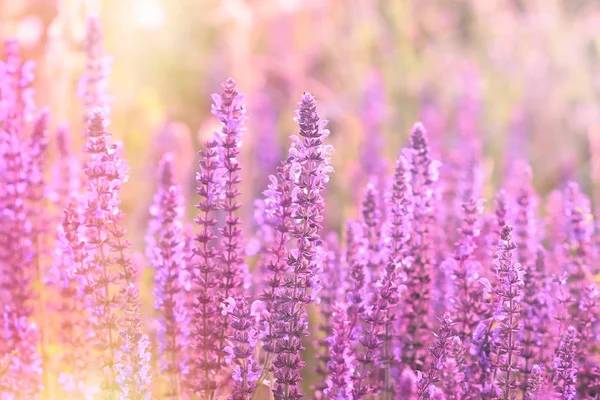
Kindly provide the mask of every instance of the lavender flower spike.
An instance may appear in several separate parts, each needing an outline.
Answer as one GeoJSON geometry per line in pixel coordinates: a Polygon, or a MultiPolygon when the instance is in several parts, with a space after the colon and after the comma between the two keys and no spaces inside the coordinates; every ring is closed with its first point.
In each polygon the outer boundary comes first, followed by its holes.
{"type": "Polygon", "coordinates": [[[216,260],[217,252],[213,244],[215,237],[215,226],[217,222],[215,214],[219,207],[222,183],[222,172],[218,162],[217,141],[205,142],[206,150],[199,153],[201,157],[199,164],[200,170],[196,178],[198,184],[197,191],[201,199],[196,206],[200,211],[194,222],[200,227],[200,231],[194,239],[197,244],[193,250],[194,254],[194,281],[196,296],[193,312],[193,325],[191,331],[191,345],[195,349],[193,370],[197,374],[191,374],[187,383],[195,393],[204,393],[207,398],[216,388],[216,372],[218,364],[217,359],[222,353],[222,347],[217,347],[221,333],[217,324],[219,317],[217,290],[218,285],[216,260]]]}
{"type": "Polygon", "coordinates": [[[539,365],[535,364],[531,369],[529,376],[527,387],[524,396],[523,400],[536,400],[540,398],[541,391],[543,387],[544,379],[544,375],[539,365]]]}
{"type": "Polygon", "coordinates": [[[421,123],[416,123],[411,131],[410,146],[405,152],[410,164],[412,197],[414,208],[411,229],[413,233],[410,240],[410,251],[414,259],[411,267],[407,274],[407,292],[405,297],[406,309],[405,318],[408,322],[406,328],[406,337],[408,342],[403,353],[403,362],[410,367],[422,364],[426,357],[424,340],[430,330],[430,311],[429,304],[431,297],[431,283],[433,259],[433,254],[431,232],[434,216],[435,184],[438,178],[438,172],[439,162],[432,160],[426,131],[421,123]]]}
{"type": "Polygon", "coordinates": [[[99,17],[95,16],[90,16],[87,21],[85,41],[84,42],[84,48],[86,55],[85,73],[80,80],[78,88],[78,95],[82,100],[85,111],[84,116],[85,122],[95,108],[100,108],[107,118],[110,114],[110,98],[107,94],[108,78],[110,71],[112,62],[112,58],[106,55],[103,42],[102,25],[99,17]]]}
{"type": "Polygon", "coordinates": [[[576,348],[577,337],[576,330],[572,325],[562,334],[554,363],[555,375],[554,384],[556,392],[561,400],[573,400],[577,398],[576,386],[577,378],[577,371],[576,348]]]}
{"type": "Polygon", "coordinates": [[[141,333],[139,293],[138,289],[133,284],[129,284],[125,287],[124,296],[124,311],[125,315],[122,328],[119,333],[121,341],[121,358],[116,367],[118,374],[116,380],[121,390],[120,400],[149,400],[151,396],[150,387],[151,382],[150,371],[150,356],[149,341],[147,335],[141,333]]]}
{"type": "Polygon", "coordinates": [[[122,183],[126,182],[128,168],[118,155],[116,145],[109,143],[110,134],[106,131],[106,124],[102,110],[96,109],[90,117],[87,131],[88,137],[85,149],[89,157],[84,170],[88,180],[85,190],[84,199],[85,206],[84,219],[87,233],[86,248],[90,256],[89,266],[83,272],[82,280],[86,283],[82,291],[91,296],[93,316],[95,346],[101,353],[102,364],[105,370],[105,380],[102,388],[113,395],[117,390],[115,383],[115,356],[118,346],[116,327],[118,323],[117,310],[121,306],[112,291],[123,282],[132,282],[134,272],[129,257],[124,253],[129,244],[125,237],[125,229],[120,225],[124,216],[119,207],[119,195],[122,183]]]}
{"type": "Polygon", "coordinates": [[[330,376],[327,382],[327,387],[323,392],[330,399],[352,399],[353,383],[352,377],[357,366],[350,341],[352,325],[348,317],[348,310],[346,305],[338,303],[334,306],[333,317],[333,334],[328,339],[330,345],[331,357],[327,365],[330,376]]]}
{"type": "Polygon", "coordinates": [[[260,368],[255,358],[255,353],[259,337],[259,333],[256,326],[260,319],[261,310],[264,310],[265,304],[261,301],[256,301],[250,305],[245,297],[241,297],[237,301],[230,296],[225,302],[222,313],[229,314],[230,318],[231,334],[228,336],[230,344],[224,349],[227,354],[226,361],[233,365],[233,392],[230,398],[232,400],[250,400],[257,387],[257,382],[261,374],[260,368]]]}
{"type": "Polygon", "coordinates": [[[299,353],[303,349],[301,339],[309,334],[306,318],[306,306],[313,302],[319,287],[318,275],[322,254],[320,234],[323,217],[324,201],[321,194],[328,180],[328,176],[332,169],[329,163],[331,147],[323,145],[323,140],[329,133],[324,127],[327,121],[320,121],[316,109],[316,104],[312,95],[305,93],[300,104],[297,120],[300,127],[300,137],[292,136],[293,142],[289,152],[292,164],[289,172],[293,178],[292,202],[293,235],[296,240],[296,247],[288,253],[288,261],[294,273],[286,279],[283,292],[278,295],[276,309],[280,323],[277,328],[283,335],[276,345],[276,357],[273,363],[277,385],[273,392],[275,400],[296,400],[302,396],[297,386],[300,379],[300,371],[304,365],[299,353]]]}
{"type": "Polygon", "coordinates": [[[159,350],[162,373],[166,375],[169,384],[165,397],[179,399],[182,393],[181,374],[185,369],[183,353],[185,349],[185,343],[184,330],[187,324],[187,316],[184,309],[184,295],[180,273],[185,270],[185,262],[183,252],[184,239],[182,219],[183,215],[183,200],[180,187],[173,182],[173,162],[171,154],[166,154],[161,161],[159,186],[154,199],[154,204],[150,211],[152,218],[149,229],[149,247],[148,252],[149,260],[155,270],[155,309],[160,312],[159,323],[159,350]]]}
{"type": "MultiPolygon", "coordinates": [[[[239,155],[242,135],[245,130],[246,110],[243,102],[244,96],[239,93],[233,79],[229,78],[222,84],[223,90],[221,95],[213,94],[213,100],[212,113],[219,119],[222,125],[221,131],[215,135],[218,142],[223,173],[223,189],[224,199],[221,205],[222,209],[226,214],[224,226],[218,230],[221,235],[221,248],[219,253],[220,269],[219,295],[221,303],[230,297],[239,300],[241,293],[241,288],[246,279],[247,269],[243,259],[243,243],[241,227],[242,222],[238,212],[242,204],[238,200],[240,193],[239,189],[241,181],[239,155]]],[[[228,313],[221,313],[220,324],[219,347],[223,348],[225,341],[230,329],[228,313]]],[[[218,357],[217,372],[221,366],[223,352],[218,357]]]]}
{"type": "Polygon", "coordinates": [[[441,378],[441,372],[444,367],[445,360],[451,350],[452,344],[452,326],[453,322],[449,313],[445,313],[441,320],[441,324],[438,331],[435,344],[430,348],[431,360],[429,368],[426,373],[421,372],[417,372],[417,395],[419,400],[429,398],[435,389],[435,383],[439,382],[441,378]]]}
{"type": "Polygon", "coordinates": [[[501,230],[499,248],[494,262],[498,283],[494,293],[498,299],[498,306],[494,318],[499,322],[498,337],[494,345],[497,356],[495,375],[501,373],[498,386],[504,399],[512,399],[515,391],[519,386],[516,375],[519,369],[518,360],[521,348],[519,341],[520,334],[522,327],[519,320],[521,308],[521,291],[524,284],[523,279],[524,273],[520,264],[514,262],[514,251],[517,247],[512,238],[512,228],[509,224],[501,230]]]}

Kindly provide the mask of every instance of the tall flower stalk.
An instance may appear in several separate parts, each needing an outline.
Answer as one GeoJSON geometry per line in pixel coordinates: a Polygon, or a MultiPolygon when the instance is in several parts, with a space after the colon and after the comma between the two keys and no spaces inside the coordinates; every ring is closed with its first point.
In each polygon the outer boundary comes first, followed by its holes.
{"type": "MultiPolygon", "coordinates": [[[[395,166],[391,191],[388,200],[388,220],[385,225],[384,237],[385,249],[387,256],[386,268],[381,282],[390,285],[394,288],[399,289],[401,280],[400,275],[405,273],[404,268],[409,267],[412,260],[408,253],[411,234],[411,213],[412,209],[410,177],[408,161],[405,156],[400,156],[395,166]]],[[[399,296],[392,296],[390,300],[390,307],[386,310],[385,321],[385,329],[383,337],[381,362],[383,366],[384,381],[383,390],[385,396],[393,396],[392,369],[397,368],[397,358],[393,354],[393,348],[397,321],[396,312],[394,308],[399,300],[399,296]]]]}
{"type": "Polygon", "coordinates": [[[296,119],[300,127],[299,136],[292,136],[293,143],[290,149],[291,164],[290,173],[293,178],[294,188],[292,192],[292,219],[294,223],[292,233],[295,240],[295,248],[288,253],[288,262],[293,272],[285,279],[284,288],[276,297],[276,311],[280,322],[276,328],[281,332],[282,336],[275,345],[277,354],[273,362],[277,385],[273,392],[276,400],[295,400],[301,397],[298,385],[301,370],[305,364],[300,357],[300,352],[303,348],[301,339],[309,333],[306,318],[306,306],[313,302],[319,288],[318,273],[322,255],[319,236],[322,224],[324,204],[322,193],[328,180],[328,175],[332,170],[329,161],[331,147],[323,145],[323,141],[330,133],[324,129],[326,122],[320,120],[316,110],[316,103],[312,95],[304,93],[296,119]]]}
{"type": "Polygon", "coordinates": [[[334,399],[351,399],[353,395],[353,382],[352,378],[357,365],[350,341],[351,331],[351,323],[348,317],[347,306],[337,303],[332,314],[333,319],[331,336],[328,339],[330,345],[331,355],[327,363],[327,368],[329,372],[329,377],[324,393],[327,398],[334,399]]]}
{"type": "Polygon", "coordinates": [[[229,296],[225,301],[222,313],[230,316],[231,333],[228,335],[229,343],[224,349],[227,355],[226,360],[228,364],[232,364],[233,368],[232,376],[233,382],[233,389],[230,399],[235,400],[250,400],[257,387],[257,383],[261,375],[261,371],[255,356],[255,352],[260,334],[256,324],[260,321],[260,316],[265,304],[261,301],[257,301],[250,305],[245,297],[241,297],[236,300],[229,296]]]}
{"type": "Polygon", "coordinates": [[[479,283],[480,264],[473,257],[477,244],[476,240],[480,233],[480,218],[483,211],[483,201],[472,199],[462,205],[463,215],[463,221],[459,230],[460,236],[455,248],[452,259],[446,260],[445,264],[452,272],[455,295],[451,300],[455,315],[454,319],[459,338],[463,341],[469,340],[474,329],[481,316],[485,314],[486,305],[482,291],[483,287],[479,283]]]}
{"type": "Polygon", "coordinates": [[[159,174],[159,183],[150,212],[152,218],[149,228],[149,246],[148,250],[149,260],[155,271],[154,282],[155,308],[159,313],[159,350],[161,366],[161,371],[166,377],[168,387],[164,395],[168,398],[175,399],[181,399],[183,394],[182,379],[182,373],[186,368],[184,354],[186,350],[185,330],[187,326],[188,317],[184,308],[185,295],[182,283],[182,273],[186,268],[183,250],[184,243],[183,222],[183,199],[180,187],[174,181],[173,160],[169,153],[162,158],[159,174]]]}
{"type": "Polygon", "coordinates": [[[431,359],[429,369],[425,372],[417,372],[417,396],[419,400],[432,397],[431,396],[436,389],[435,384],[439,382],[441,378],[441,371],[443,370],[445,361],[451,350],[452,344],[452,326],[453,322],[449,313],[445,313],[441,320],[441,324],[436,336],[436,342],[430,349],[431,359]]]}
{"type": "Polygon", "coordinates": [[[151,396],[150,387],[151,383],[150,370],[150,356],[149,341],[147,335],[143,334],[141,330],[139,292],[135,285],[131,283],[127,283],[125,287],[123,296],[124,316],[119,334],[120,343],[119,352],[119,359],[115,367],[117,371],[116,381],[120,389],[120,400],[149,400],[151,396]]]}
{"type": "Polygon", "coordinates": [[[63,221],[57,236],[56,259],[61,261],[54,266],[57,271],[53,279],[58,287],[60,298],[59,309],[61,313],[60,329],[61,335],[61,343],[66,350],[62,360],[66,365],[66,370],[61,373],[58,378],[64,392],[73,395],[83,396],[84,394],[80,389],[84,384],[86,371],[90,361],[87,337],[90,329],[89,320],[91,308],[87,307],[89,303],[84,297],[85,293],[81,292],[81,288],[87,287],[89,276],[89,256],[86,246],[81,218],[81,210],[76,200],[70,200],[65,208],[63,221]]]}
{"type": "Polygon", "coordinates": [[[569,326],[566,331],[562,333],[554,362],[554,367],[555,373],[554,384],[556,392],[560,399],[565,400],[573,400],[577,398],[577,393],[576,389],[577,377],[576,354],[577,335],[576,330],[573,326],[569,326]]]}
{"type": "Polygon", "coordinates": [[[199,212],[195,219],[195,223],[199,226],[200,230],[194,239],[196,245],[193,250],[193,275],[195,294],[196,298],[194,304],[192,318],[191,344],[196,351],[194,363],[187,384],[195,394],[203,394],[204,398],[208,399],[216,389],[216,373],[219,365],[217,360],[222,355],[223,349],[218,346],[220,334],[218,323],[219,316],[217,291],[219,285],[217,263],[216,264],[217,250],[214,245],[215,235],[215,226],[217,222],[216,213],[220,206],[222,191],[223,172],[218,159],[218,143],[214,140],[205,143],[206,150],[200,152],[200,159],[199,163],[200,171],[197,175],[197,192],[201,199],[196,206],[199,212]]]}
{"type": "MultiPolygon", "coordinates": [[[[223,170],[223,189],[224,199],[220,204],[225,214],[225,224],[219,231],[221,238],[221,247],[219,253],[219,294],[221,303],[230,297],[239,299],[241,287],[245,279],[244,262],[242,255],[243,245],[242,241],[241,220],[237,212],[242,205],[238,200],[240,195],[241,167],[239,158],[242,135],[245,129],[246,111],[243,101],[245,97],[239,93],[233,79],[229,78],[222,84],[223,90],[221,95],[213,95],[212,113],[221,121],[222,129],[215,136],[219,146],[220,158],[223,170]]],[[[219,342],[218,347],[223,348],[229,329],[228,314],[224,313],[219,320],[220,326],[219,342]]],[[[223,354],[218,354],[217,370],[220,368],[223,354]]]]}
{"type": "Polygon", "coordinates": [[[93,15],[87,18],[85,39],[83,45],[86,57],[85,66],[85,71],[79,82],[78,90],[78,94],[82,101],[84,108],[84,120],[86,121],[89,116],[96,108],[100,108],[107,119],[110,114],[110,99],[107,93],[108,81],[112,62],[112,58],[105,54],[104,41],[102,29],[102,24],[99,17],[93,15]]]}
{"type": "Polygon", "coordinates": [[[29,153],[27,159],[28,188],[27,193],[29,219],[31,223],[31,238],[33,253],[33,262],[36,275],[35,285],[39,287],[39,292],[37,296],[37,312],[40,322],[40,349],[42,360],[42,381],[45,389],[49,387],[48,367],[48,328],[46,304],[47,291],[45,283],[46,265],[51,256],[49,247],[50,219],[45,211],[47,207],[45,200],[48,195],[45,178],[46,168],[46,155],[48,147],[49,135],[47,127],[48,123],[49,113],[47,109],[40,112],[34,124],[28,145],[29,153]]]}
{"type": "Polygon", "coordinates": [[[494,293],[498,300],[498,304],[494,317],[500,324],[496,329],[498,333],[494,346],[497,356],[495,366],[496,370],[495,375],[498,380],[498,386],[501,392],[500,396],[506,400],[514,398],[519,385],[517,376],[519,369],[519,355],[521,350],[520,341],[521,324],[519,320],[521,313],[521,293],[523,285],[523,272],[520,264],[515,262],[513,252],[517,247],[512,238],[512,226],[506,226],[501,230],[500,242],[497,257],[494,261],[498,284],[495,289],[494,293]]]}
{"type": "Polygon", "coordinates": [[[340,262],[339,245],[338,240],[336,235],[328,235],[324,248],[325,256],[323,260],[323,265],[320,278],[323,286],[319,294],[319,315],[320,319],[318,329],[319,334],[314,343],[317,352],[316,357],[318,363],[315,371],[319,379],[313,388],[317,396],[322,397],[326,388],[328,387],[327,380],[329,374],[328,365],[331,359],[331,349],[333,332],[335,328],[334,325],[333,317],[337,303],[342,300],[342,293],[341,289],[344,279],[342,266],[340,262]]]}
{"type": "Polygon", "coordinates": [[[119,207],[119,195],[121,186],[127,179],[127,165],[119,158],[117,146],[109,143],[110,135],[107,131],[104,116],[100,109],[96,109],[90,117],[87,132],[88,139],[85,150],[89,157],[84,170],[87,180],[83,201],[85,205],[84,222],[86,228],[87,250],[90,255],[89,266],[82,277],[86,283],[85,291],[92,299],[92,317],[96,347],[100,354],[104,371],[103,389],[111,399],[115,398],[117,392],[115,362],[119,344],[117,333],[119,317],[117,312],[121,306],[118,294],[124,282],[133,282],[133,271],[131,262],[125,252],[129,244],[125,237],[125,230],[120,224],[124,216],[119,207]]]}
{"type": "Polygon", "coordinates": [[[431,235],[431,228],[434,217],[435,185],[438,178],[438,162],[431,159],[427,135],[424,127],[420,123],[416,123],[412,130],[410,140],[410,147],[405,153],[409,161],[410,165],[413,206],[412,232],[410,244],[410,252],[413,259],[411,268],[407,272],[407,292],[405,298],[405,305],[406,309],[404,317],[407,322],[405,332],[407,341],[406,346],[403,350],[403,363],[411,367],[419,367],[424,365],[426,356],[424,339],[430,329],[429,308],[429,302],[431,298],[431,281],[433,274],[433,253],[431,235]]]}

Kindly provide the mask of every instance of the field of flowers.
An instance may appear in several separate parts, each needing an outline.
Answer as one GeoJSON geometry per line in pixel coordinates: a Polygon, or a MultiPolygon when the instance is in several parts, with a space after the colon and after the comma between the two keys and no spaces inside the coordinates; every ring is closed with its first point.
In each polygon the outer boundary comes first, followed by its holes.
{"type": "Polygon", "coordinates": [[[488,399],[600,399],[599,299],[600,295],[600,45],[600,2],[589,0],[473,1],[295,0],[0,0],[0,400],[58,399],[291,400],[303,398],[343,400],[488,399]]]}

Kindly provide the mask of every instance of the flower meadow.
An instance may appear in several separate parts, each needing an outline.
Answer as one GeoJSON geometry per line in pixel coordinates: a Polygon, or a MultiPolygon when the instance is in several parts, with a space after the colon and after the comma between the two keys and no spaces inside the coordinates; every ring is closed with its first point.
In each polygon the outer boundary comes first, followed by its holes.
{"type": "MultiPolygon", "coordinates": [[[[243,195],[243,138],[268,134],[252,131],[247,116],[248,99],[230,77],[212,97],[211,113],[218,130],[198,148],[194,193],[188,195],[178,176],[178,153],[164,153],[152,172],[156,190],[149,209],[143,256],[134,250],[121,201],[122,187],[131,184],[123,144],[111,137],[111,98],[107,88],[112,61],[104,49],[101,20],[90,16],[86,25],[85,70],[77,88],[84,112],[82,133],[62,125],[51,130],[52,109],[34,104],[34,63],[23,59],[18,41],[5,41],[0,69],[0,385],[2,399],[231,399],[235,400],[356,399],[600,399],[600,363],[598,351],[598,287],[600,230],[591,210],[591,201],[575,180],[561,185],[544,198],[536,193],[531,165],[516,157],[510,160],[510,172],[491,198],[483,199],[485,180],[481,137],[463,134],[454,151],[442,152],[423,124],[417,121],[393,162],[378,155],[379,138],[374,134],[366,142],[353,198],[356,211],[337,231],[326,224],[335,153],[318,99],[308,92],[297,94],[296,128],[259,194],[243,195]],[[152,301],[146,305],[140,283],[146,270],[152,272],[152,301]],[[244,221],[243,206],[252,208],[252,221],[244,221]],[[193,218],[185,210],[194,206],[193,218]]],[[[377,115],[367,104],[364,115],[368,126],[377,126],[377,115]]],[[[262,136],[264,145],[255,157],[270,157],[267,136],[262,136]]]]}

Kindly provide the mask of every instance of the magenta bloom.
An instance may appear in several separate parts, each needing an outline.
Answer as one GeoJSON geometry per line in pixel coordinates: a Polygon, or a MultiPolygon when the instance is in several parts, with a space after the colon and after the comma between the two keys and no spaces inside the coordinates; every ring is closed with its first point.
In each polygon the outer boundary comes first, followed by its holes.
{"type": "Polygon", "coordinates": [[[205,143],[207,149],[199,153],[201,158],[199,163],[200,171],[197,175],[196,180],[198,184],[197,193],[201,198],[196,206],[200,211],[194,220],[200,229],[194,240],[197,244],[194,250],[193,266],[194,290],[196,298],[192,315],[193,325],[191,331],[191,345],[195,350],[193,365],[188,383],[192,391],[199,393],[203,393],[207,396],[216,389],[216,373],[220,366],[218,359],[223,353],[223,348],[218,344],[221,333],[218,326],[219,314],[218,280],[217,251],[214,245],[215,236],[216,212],[220,207],[223,173],[219,165],[216,140],[205,143]]]}
{"type": "Polygon", "coordinates": [[[403,352],[403,362],[410,367],[423,365],[426,357],[426,344],[424,340],[430,330],[430,318],[431,282],[433,274],[432,266],[434,259],[432,235],[432,224],[434,216],[435,186],[438,176],[438,162],[431,159],[427,135],[424,127],[420,123],[416,123],[411,131],[410,147],[404,153],[408,160],[410,166],[413,209],[410,245],[411,267],[407,272],[407,292],[404,299],[406,308],[404,317],[407,322],[405,336],[406,343],[403,352]]]}
{"type": "Polygon", "coordinates": [[[150,370],[150,344],[147,335],[143,334],[141,330],[139,296],[139,290],[132,284],[127,284],[124,290],[124,316],[121,329],[119,330],[120,346],[119,348],[120,358],[115,367],[117,371],[116,381],[120,388],[120,400],[136,399],[143,400],[149,400],[151,396],[150,387],[151,383],[150,370]]]}
{"type": "Polygon", "coordinates": [[[112,294],[115,289],[119,290],[125,282],[133,282],[134,273],[131,261],[125,252],[130,245],[125,236],[125,229],[120,225],[125,214],[119,209],[121,185],[127,180],[127,166],[118,154],[116,145],[109,143],[110,134],[106,130],[106,123],[102,112],[97,108],[90,117],[87,133],[88,137],[86,148],[88,159],[84,172],[87,177],[84,199],[84,224],[86,228],[86,249],[89,254],[88,264],[82,272],[83,291],[92,298],[90,312],[92,319],[96,349],[102,353],[102,364],[105,370],[104,390],[109,393],[118,390],[115,385],[116,373],[115,369],[116,353],[119,345],[117,337],[118,319],[117,311],[122,307],[119,298],[112,294]]]}
{"type": "Polygon", "coordinates": [[[309,333],[306,318],[306,305],[312,303],[319,289],[318,274],[322,255],[320,233],[323,216],[324,202],[321,194],[328,180],[328,176],[332,169],[329,163],[331,148],[322,143],[329,133],[325,128],[326,121],[320,121],[316,111],[316,102],[310,94],[305,93],[300,104],[297,120],[300,127],[299,136],[292,136],[293,141],[290,151],[291,168],[290,173],[293,178],[292,203],[292,219],[294,223],[292,233],[295,239],[295,248],[288,253],[288,263],[292,269],[292,273],[286,277],[283,290],[277,295],[275,308],[278,322],[275,328],[281,335],[275,346],[276,357],[273,363],[277,385],[273,393],[277,400],[292,400],[299,399],[301,395],[297,386],[300,379],[300,371],[305,364],[300,357],[300,352],[303,348],[301,339],[309,333]]]}
{"type": "Polygon", "coordinates": [[[182,391],[181,373],[186,369],[184,354],[186,350],[186,334],[188,317],[184,308],[185,295],[182,283],[182,274],[186,268],[186,261],[184,257],[183,208],[183,199],[179,185],[175,184],[173,180],[173,161],[171,155],[167,155],[162,158],[159,174],[159,184],[154,199],[154,203],[150,210],[151,218],[148,235],[148,254],[149,260],[155,271],[154,279],[155,309],[160,313],[158,334],[161,371],[167,378],[169,386],[165,395],[170,398],[180,398],[182,391]]]}
{"type": "Polygon", "coordinates": [[[99,107],[108,120],[110,113],[110,98],[107,93],[108,79],[110,73],[112,61],[112,57],[105,54],[101,20],[96,16],[90,16],[87,21],[85,41],[84,42],[84,48],[86,55],[85,72],[79,81],[78,94],[82,100],[85,110],[84,115],[86,122],[93,110],[99,107]]]}

